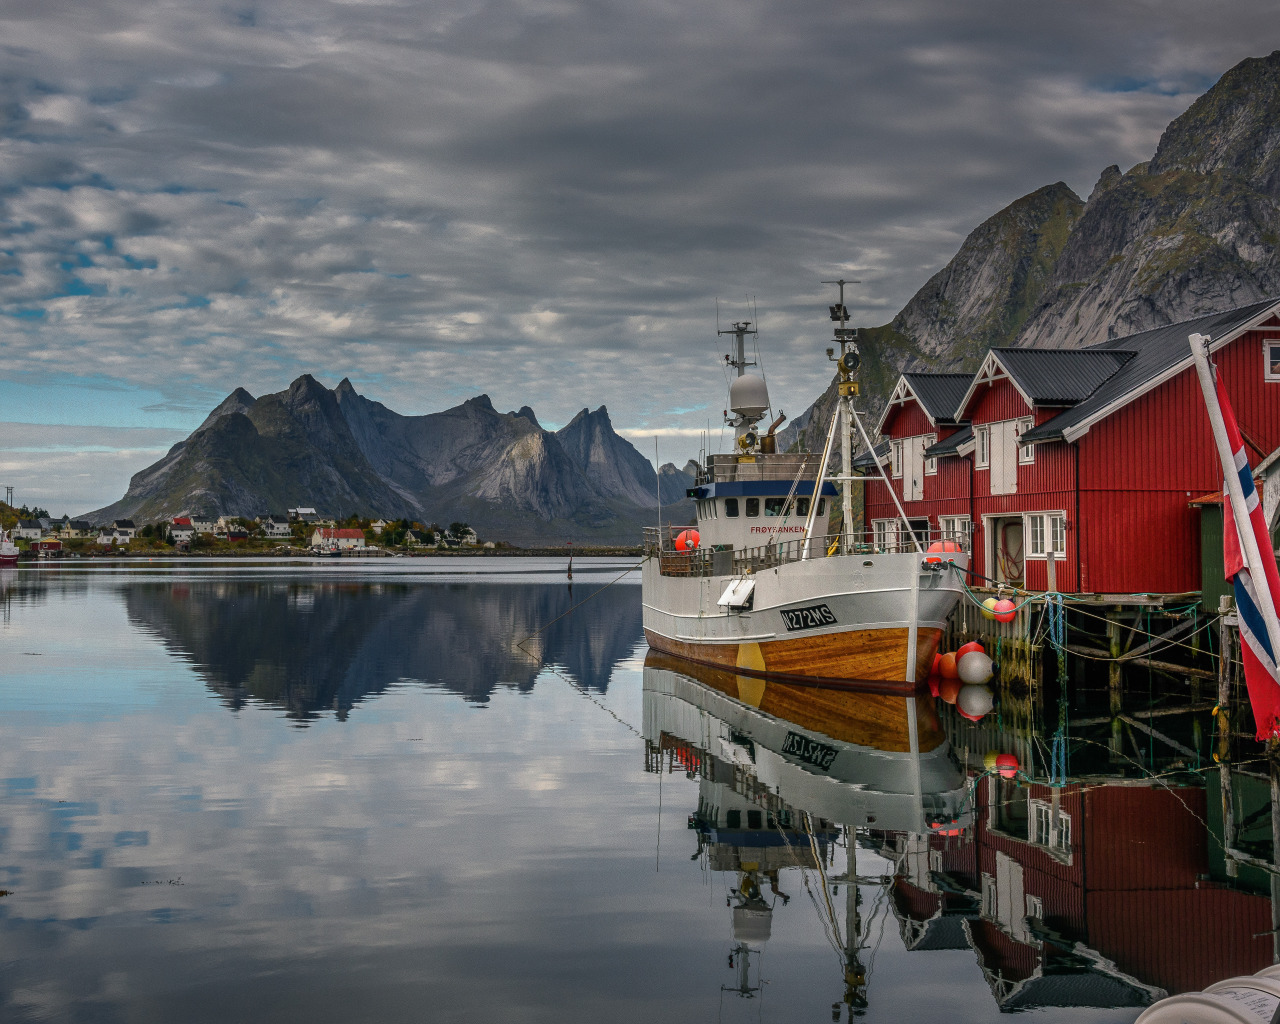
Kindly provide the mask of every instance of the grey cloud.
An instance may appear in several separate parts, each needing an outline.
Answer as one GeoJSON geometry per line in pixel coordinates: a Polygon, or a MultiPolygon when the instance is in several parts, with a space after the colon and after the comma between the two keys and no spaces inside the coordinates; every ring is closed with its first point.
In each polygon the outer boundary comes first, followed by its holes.
{"type": "Polygon", "coordinates": [[[866,282],[850,303],[867,323],[885,323],[980,221],[1019,196],[1058,179],[1086,194],[1102,167],[1148,158],[1165,124],[1232,63],[1265,50],[1273,11],[1259,0],[1212,11],[1178,0],[1154,17],[1148,4],[1025,5],[1008,2],[802,3],[470,2],[369,5],[282,0],[245,9],[188,3],[6,4],[8,77],[0,85],[0,236],[21,276],[0,273],[0,313],[44,308],[44,317],[0,330],[0,355],[14,372],[38,370],[49,361],[146,385],[177,378],[217,392],[277,390],[302,371],[366,381],[371,396],[412,413],[482,390],[513,409],[527,402],[552,421],[605,401],[621,426],[702,427],[702,413],[667,422],[664,408],[717,407],[713,299],[758,296],[775,395],[797,412],[826,377],[815,336],[827,298],[819,280],[847,270],[866,282]],[[663,402],[641,394],[633,381],[694,353],[706,355],[705,368],[662,379],[663,402]]]}

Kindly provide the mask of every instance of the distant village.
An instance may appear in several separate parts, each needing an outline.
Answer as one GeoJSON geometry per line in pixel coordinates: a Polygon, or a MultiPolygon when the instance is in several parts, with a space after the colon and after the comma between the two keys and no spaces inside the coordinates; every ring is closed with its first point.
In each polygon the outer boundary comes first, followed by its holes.
{"type": "Polygon", "coordinates": [[[404,520],[365,519],[353,515],[340,519],[320,513],[315,508],[301,507],[259,517],[189,515],[143,524],[124,518],[102,526],[68,517],[51,518],[44,509],[24,507],[9,510],[7,526],[15,543],[33,558],[59,558],[67,555],[134,552],[229,553],[254,551],[278,554],[320,554],[324,555],[428,552],[469,549],[476,552],[510,547],[502,541],[482,540],[466,522],[453,522],[447,527],[404,520]]]}

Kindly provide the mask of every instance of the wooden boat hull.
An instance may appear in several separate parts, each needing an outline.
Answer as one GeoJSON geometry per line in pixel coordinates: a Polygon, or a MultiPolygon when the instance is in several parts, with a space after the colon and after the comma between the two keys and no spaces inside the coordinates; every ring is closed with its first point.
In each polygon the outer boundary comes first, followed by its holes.
{"type": "Polygon", "coordinates": [[[915,681],[904,680],[908,641],[908,628],[853,630],[803,638],[759,641],[702,643],[673,639],[646,628],[646,637],[650,648],[682,659],[743,674],[784,679],[791,683],[843,687],[868,692],[910,695],[922,693],[943,632],[940,627],[918,630],[915,681]]]}
{"type": "Polygon", "coordinates": [[[913,694],[928,675],[947,620],[962,592],[961,576],[942,564],[924,562],[917,553],[897,553],[825,557],[766,567],[757,572],[735,576],[676,575],[664,570],[661,558],[648,556],[642,567],[644,629],[651,648],[696,662],[746,673],[828,685],[846,682],[888,693],[913,694]],[[751,584],[750,605],[736,608],[722,603],[742,582],[751,584]]]}

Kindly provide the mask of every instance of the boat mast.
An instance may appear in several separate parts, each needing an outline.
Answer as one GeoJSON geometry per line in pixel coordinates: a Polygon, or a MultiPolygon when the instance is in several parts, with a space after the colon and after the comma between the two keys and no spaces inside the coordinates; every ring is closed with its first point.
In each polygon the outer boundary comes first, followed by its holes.
{"type": "MultiPolygon", "coordinates": [[[[839,302],[830,307],[831,320],[837,324],[833,334],[840,347],[838,387],[838,414],[840,418],[841,452],[841,473],[840,478],[842,498],[841,548],[843,553],[849,553],[853,546],[852,439],[853,417],[852,400],[859,392],[859,384],[855,376],[860,362],[859,352],[855,341],[858,331],[848,327],[849,314],[844,302],[844,285],[862,283],[840,279],[821,283],[839,285],[839,302]]],[[[828,349],[829,358],[835,359],[832,349],[828,349]]]]}
{"type": "Polygon", "coordinates": [[[756,335],[758,331],[752,328],[752,323],[748,321],[734,322],[730,329],[724,330],[716,330],[718,335],[733,334],[736,339],[735,354],[726,355],[726,363],[736,369],[736,374],[739,378],[744,375],[747,367],[758,365],[754,362],[750,362],[746,360],[745,339],[746,334],[756,335]]]}

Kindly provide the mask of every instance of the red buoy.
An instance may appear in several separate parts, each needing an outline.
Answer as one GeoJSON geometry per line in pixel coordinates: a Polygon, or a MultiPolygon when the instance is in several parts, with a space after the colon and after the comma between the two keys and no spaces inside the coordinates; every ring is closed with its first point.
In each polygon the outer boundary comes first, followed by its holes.
{"type": "Polygon", "coordinates": [[[675,544],[678,551],[692,551],[698,548],[700,541],[700,537],[699,532],[695,529],[688,529],[683,531],[676,537],[675,544]]]}
{"type": "Polygon", "coordinates": [[[1000,775],[1005,778],[1011,778],[1015,776],[1019,767],[1019,763],[1017,757],[1012,754],[999,754],[995,760],[996,768],[1000,775]]]}
{"type": "Polygon", "coordinates": [[[972,651],[976,651],[981,653],[985,653],[983,646],[980,642],[972,641],[961,646],[956,652],[957,663],[968,653],[972,651]]]}
{"type": "Polygon", "coordinates": [[[1015,618],[1017,606],[1011,600],[1003,599],[996,602],[993,609],[993,615],[995,620],[1006,623],[1011,621],[1015,618]]]}

